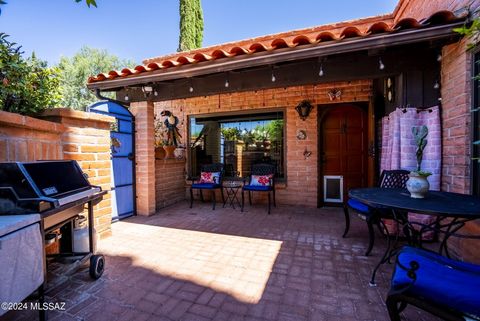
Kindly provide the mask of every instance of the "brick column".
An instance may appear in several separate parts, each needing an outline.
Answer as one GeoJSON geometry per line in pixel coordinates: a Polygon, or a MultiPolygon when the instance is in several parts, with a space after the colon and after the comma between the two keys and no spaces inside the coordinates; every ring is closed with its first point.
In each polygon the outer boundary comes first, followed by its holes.
{"type": "Polygon", "coordinates": [[[470,193],[470,146],[471,142],[470,133],[470,127],[471,115],[470,111],[471,101],[471,53],[466,51],[466,40],[444,47],[442,54],[442,115],[442,141],[443,145],[442,166],[442,190],[447,191],[461,193],[470,193]]]}
{"type": "Polygon", "coordinates": [[[131,103],[130,109],[135,118],[135,142],[136,164],[136,186],[137,214],[148,216],[154,214],[156,205],[155,192],[155,162],[154,139],[154,106],[153,102],[142,101],[142,102],[131,103]]]}

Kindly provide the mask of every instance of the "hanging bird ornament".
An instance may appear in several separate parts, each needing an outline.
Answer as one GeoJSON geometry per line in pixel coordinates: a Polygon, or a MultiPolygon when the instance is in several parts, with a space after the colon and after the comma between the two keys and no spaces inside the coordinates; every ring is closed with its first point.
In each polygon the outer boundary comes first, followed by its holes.
{"type": "Polygon", "coordinates": [[[166,117],[165,121],[164,122],[166,128],[167,134],[167,144],[165,145],[170,145],[177,146],[182,143],[181,142],[180,138],[181,140],[182,137],[177,127],[179,123],[179,121],[178,117],[174,116],[170,111],[166,110],[165,110],[161,112],[161,116],[166,117]]]}

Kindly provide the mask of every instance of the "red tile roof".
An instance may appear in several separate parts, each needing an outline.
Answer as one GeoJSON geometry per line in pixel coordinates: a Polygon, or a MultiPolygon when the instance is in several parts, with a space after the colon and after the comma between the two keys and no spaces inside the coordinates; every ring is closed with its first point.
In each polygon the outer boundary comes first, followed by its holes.
{"type": "Polygon", "coordinates": [[[297,47],[310,44],[319,44],[331,41],[339,41],[350,38],[360,38],[378,34],[386,34],[411,29],[426,28],[430,26],[451,23],[466,17],[462,16],[457,16],[450,11],[438,11],[428,18],[419,21],[414,18],[404,18],[395,23],[392,14],[372,17],[303,29],[270,35],[198,49],[186,52],[182,52],[164,56],[147,59],[143,61],[144,65],[140,65],[133,68],[126,68],[120,71],[113,70],[107,73],[103,73],[88,78],[88,83],[100,82],[106,80],[112,80],[119,77],[129,77],[161,69],[171,68],[182,65],[192,64],[243,55],[250,55],[265,51],[271,52],[277,49],[297,47]]]}

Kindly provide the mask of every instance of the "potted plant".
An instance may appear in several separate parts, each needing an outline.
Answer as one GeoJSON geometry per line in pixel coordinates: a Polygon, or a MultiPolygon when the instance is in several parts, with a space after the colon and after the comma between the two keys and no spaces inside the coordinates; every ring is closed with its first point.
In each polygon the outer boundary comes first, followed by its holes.
{"type": "Polygon", "coordinates": [[[423,152],[428,142],[426,138],[428,134],[428,130],[427,126],[423,125],[424,126],[416,126],[412,127],[412,133],[415,139],[415,143],[417,147],[416,152],[417,166],[416,170],[410,172],[409,179],[406,183],[407,190],[410,192],[412,198],[425,198],[430,186],[427,177],[431,175],[431,172],[426,172],[421,170],[421,165],[423,157],[423,152]]]}
{"type": "Polygon", "coordinates": [[[164,141],[163,148],[166,153],[166,159],[175,158],[174,152],[176,148],[180,143],[181,136],[177,127],[179,123],[179,119],[175,116],[169,111],[166,110],[161,112],[161,116],[167,117],[166,118],[163,123],[165,127],[166,138],[164,141]]]}

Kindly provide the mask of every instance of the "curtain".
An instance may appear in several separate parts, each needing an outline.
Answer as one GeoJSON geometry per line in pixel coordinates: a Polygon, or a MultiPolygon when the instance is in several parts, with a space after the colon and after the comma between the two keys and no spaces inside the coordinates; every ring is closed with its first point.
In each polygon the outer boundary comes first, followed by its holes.
{"type": "MultiPolygon", "coordinates": [[[[412,170],[416,169],[416,144],[411,130],[413,126],[419,126],[426,125],[428,128],[427,144],[424,151],[421,169],[433,173],[428,178],[431,190],[440,190],[441,160],[441,134],[440,115],[439,106],[421,110],[416,108],[397,109],[387,116],[382,119],[381,126],[382,124],[381,157],[380,170],[390,170],[399,169],[412,170]]],[[[430,216],[412,213],[409,213],[409,221],[429,224],[434,219],[430,216]]],[[[390,232],[396,232],[396,226],[390,222],[385,222],[390,232]]],[[[423,239],[429,239],[433,238],[433,233],[424,233],[423,239]]]]}

